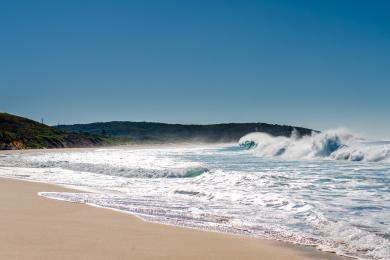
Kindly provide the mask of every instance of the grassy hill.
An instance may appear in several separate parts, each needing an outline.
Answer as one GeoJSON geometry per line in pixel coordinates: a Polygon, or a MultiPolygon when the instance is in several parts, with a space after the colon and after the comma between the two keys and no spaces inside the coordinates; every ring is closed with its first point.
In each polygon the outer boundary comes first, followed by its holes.
{"type": "Polygon", "coordinates": [[[79,147],[84,147],[102,145],[108,142],[104,137],[84,133],[82,134],[78,133],[66,132],[60,129],[48,126],[29,119],[6,113],[0,113],[0,149],[18,149],[41,148],[79,147]]]}
{"type": "Polygon", "coordinates": [[[314,130],[298,127],[261,123],[237,123],[202,125],[192,125],[170,124],[147,122],[134,122],[118,121],[102,123],[81,124],[71,125],[61,125],[53,127],[25,118],[6,113],[0,113],[0,149],[19,149],[42,148],[83,147],[97,146],[130,143],[153,143],[176,142],[205,142],[209,143],[226,142],[236,142],[243,136],[252,132],[264,132],[274,136],[290,136],[294,128],[302,136],[311,134],[314,130]]]}
{"type": "Polygon", "coordinates": [[[105,136],[127,138],[141,142],[190,142],[194,141],[201,142],[237,142],[243,136],[252,132],[264,132],[274,136],[290,136],[293,129],[296,129],[301,136],[306,135],[311,135],[313,130],[305,128],[281,125],[268,124],[264,123],[236,123],[222,124],[200,125],[192,125],[170,124],[147,122],[137,122],[116,121],[112,122],[68,125],[61,125],[57,126],[60,130],[93,134],[105,136]]]}

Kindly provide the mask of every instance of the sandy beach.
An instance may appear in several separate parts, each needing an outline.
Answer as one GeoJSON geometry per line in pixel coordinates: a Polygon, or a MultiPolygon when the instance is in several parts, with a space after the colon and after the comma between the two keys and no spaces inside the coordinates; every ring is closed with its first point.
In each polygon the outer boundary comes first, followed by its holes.
{"type": "Polygon", "coordinates": [[[246,238],[146,222],[127,214],[80,204],[58,201],[39,197],[37,193],[43,191],[71,191],[58,186],[0,178],[0,259],[291,259],[339,259],[336,255],[319,251],[313,248],[295,246],[281,242],[246,238]]]}

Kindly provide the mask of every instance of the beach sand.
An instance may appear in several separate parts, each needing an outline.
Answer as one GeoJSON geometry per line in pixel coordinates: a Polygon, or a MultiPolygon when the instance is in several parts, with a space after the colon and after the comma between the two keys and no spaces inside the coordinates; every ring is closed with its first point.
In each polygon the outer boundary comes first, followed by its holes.
{"type": "Polygon", "coordinates": [[[263,240],[190,229],[146,222],[132,215],[86,205],[48,199],[37,195],[41,191],[72,191],[58,186],[0,178],[0,259],[48,259],[52,260],[59,259],[186,259],[290,259],[344,259],[333,254],[321,252],[313,248],[300,246],[295,246],[277,241],[263,240]]]}

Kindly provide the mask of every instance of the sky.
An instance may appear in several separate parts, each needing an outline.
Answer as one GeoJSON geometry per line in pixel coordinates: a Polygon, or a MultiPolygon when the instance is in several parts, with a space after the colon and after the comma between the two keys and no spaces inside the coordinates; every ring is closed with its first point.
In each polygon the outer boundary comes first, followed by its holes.
{"type": "Polygon", "coordinates": [[[390,1],[334,1],[330,0],[316,1],[201,1],[144,0],[136,1],[0,1],[0,111],[21,115],[52,125],[120,120],[177,123],[264,122],[302,126],[321,130],[340,127],[345,127],[365,136],[390,139],[390,1]]]}

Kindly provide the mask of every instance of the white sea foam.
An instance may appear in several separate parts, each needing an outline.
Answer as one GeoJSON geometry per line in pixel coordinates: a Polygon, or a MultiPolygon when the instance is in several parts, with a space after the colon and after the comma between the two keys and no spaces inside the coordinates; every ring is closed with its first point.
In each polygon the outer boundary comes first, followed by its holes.
{"type": "Polygon", "coordinates": [[[40,195],[50,198],[90,204],[129,212],[149,221],[276,239],[315,246],[321,249],[364,259],[390,259],[390,164],[386,162],[386,152],[380,152],[389,143],[372,143],[362,142],[346,132],[331,131],[311,137],[300,138],[295,134],[290,138],[276,138],[256,133],[245,137],[241,141],[256,139],[257,147],[248,151],[237,146],[191,147],[140,149],[129,148],[41,153],[16,154],[6,157],[0,157],[0,176],[64,185],[90,191],[86,193],[41,192],[40,195]],[[348,149],[355,149],[364,153],[363,161],[355,161],[348,149]]]}
{"type": "Polygon", "coordinates": [[[377,162],[378,161],[390,161],[390,145],[386,144],[373,146],[366,142],[362,142],[352,134],[345,130],[340,129],[338,130],[330,130],[320,133],[314,133],[310,136],[298,137],[296,132],[292,132],[291,137],[274,137],[264,133],[251,133],[241,138],[239,142],[244,147],[252,148],[255,154],[262,157],[275,157],[292,160],[317,159],[323,158],[328,159],[377,162]]]}

